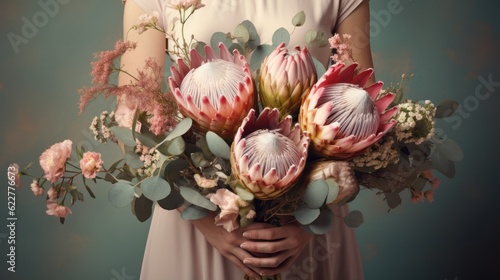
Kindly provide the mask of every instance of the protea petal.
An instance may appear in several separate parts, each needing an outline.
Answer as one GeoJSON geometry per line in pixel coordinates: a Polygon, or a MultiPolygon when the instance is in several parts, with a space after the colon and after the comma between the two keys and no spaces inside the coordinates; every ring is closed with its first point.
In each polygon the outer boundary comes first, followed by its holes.
{"type": "Polygon", "coordinates": [[[231,167],[233,177],[251,192],[259,199],[270,199],[284,193],[296,183],[304,168],[308,153],[309,139],[307,132],[301,132],[298,125],[292,126],[292,116],[287,116],[280,122],[278,109],[265,108],[257,118],[253,108],[244,119],[234,138],[231,148],[231,167]]]}
{"type": "Polygon", "coordinates": [[[169,85],[179,106],[180,113],[194,120],[194,129],[203,134],[210,130],[218,134],[225,139],[232,139],[243,119],[254,106],[255,98],[254,84],[248,64],[244,57],[236,50],[231,54],[223,44],[219,44],[220,56],[216,54],[214,50],[208,46],[204,46],[205,59],[194,49],[190,51],[191,67],[182,59],[177,59],[177,67],[171,67],[172,76],[169,80],[169,85]]]}
{"type": "Polygon", "coordinates": [[[300,126],[303,131],[308,131],[312,140],[312,146],[315,154],[322,157],[341,158],[348,158],[360,153],[379,139],[395,125],[390,120],[396,109],[386,110],[394,98],[393,94],[388,94],[380,98],[377,98],[383,85],[381,81],[365,87],[365,85],[373,73],[372,69],[365,70],[358,75],[354,74],[357,64],[352,64],[347,67],[340,63],[331,66],[312,88],[310,92],[304,99],[300,110],[299,119],[300,126]]]}

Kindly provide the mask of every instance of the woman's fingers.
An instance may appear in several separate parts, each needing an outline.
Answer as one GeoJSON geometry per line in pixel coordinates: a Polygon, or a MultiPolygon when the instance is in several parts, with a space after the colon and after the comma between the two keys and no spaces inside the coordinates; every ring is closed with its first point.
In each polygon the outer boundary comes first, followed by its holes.
{"type": "Polygon", "coordinates": [[[255,228],[247,229],[247,230],[243,232],[243,237],[254,240],[276,240],[286,238],[289,234],[285,227],[267,227],[265,228],[255,228]]]}

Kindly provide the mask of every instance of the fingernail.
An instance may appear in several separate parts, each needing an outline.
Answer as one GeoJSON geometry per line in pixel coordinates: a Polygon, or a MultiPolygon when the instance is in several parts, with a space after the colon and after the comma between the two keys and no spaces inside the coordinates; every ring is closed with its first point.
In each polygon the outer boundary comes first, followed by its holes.
{"type": "Polygon", "coordinates": [[[248,232],[243,232],[242,236],[246,238],[248,238],[250,236],[248,232]]]}
{"type": "Polygon", "coordinates": [[[247,245],[246,243],[242,243],[241,245],[240,243],[240,248],[245,249],[246,249],[247,245]]]}
{"type": "Polygon", "coordinates": [[[247,265],[251,263],[248,259],[244,259],[243,262],[243,263],[247,265]]]}

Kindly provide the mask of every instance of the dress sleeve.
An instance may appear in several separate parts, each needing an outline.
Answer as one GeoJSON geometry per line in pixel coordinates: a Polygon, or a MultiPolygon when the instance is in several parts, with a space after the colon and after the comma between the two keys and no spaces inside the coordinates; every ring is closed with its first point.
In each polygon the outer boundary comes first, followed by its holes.
{"type": "Polygon", "coordinates": [[[370,1],[368,0],[338,0],[340,3],[339,11],[338,12],[338,16],[336,24],[338,25],[350,15],[363,1],[370,1]]]}

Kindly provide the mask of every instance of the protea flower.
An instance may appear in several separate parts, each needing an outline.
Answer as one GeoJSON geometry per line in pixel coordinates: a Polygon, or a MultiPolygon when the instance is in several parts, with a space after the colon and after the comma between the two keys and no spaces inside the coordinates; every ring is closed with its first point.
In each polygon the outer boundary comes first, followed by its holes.
{"type": "Polygon", "coordinates": [[[190,53],[191,66],[187,65],[181,58],[177,60],[178,67],[171,67],[172,75],[169,79],[169,84],[176,100],[180,111],[184,116],[192,118],[195,124],[194,126],[199,132],[204,133],[210,130],[227,139],[231,139],[244,118],[255,103],[255,88],[248,62],[236,49],[232,55],[222,43],[219,44],[220,58],[209,46],[205,46],[206,60],[193,48],[190,53]]]}
{"type": "Polygon", "coordinates": [[[293,51],[289,52],[286,48],[284,43],[281,43],[270,55],[265,58],[261,65],[259,76],[259,82],[260,96],[263,107],[278,108],[281,118],[288,115],[297,113],[301,104],[303,96],[307,95],[314,84],[317,80],[317,73],[311,55],[306,47],[301,49],[298,45],[293,51]]]}
{"type": "Polygon", "coordinates": [[[265,108],[257,119],[252,108],[238,130],[231,148],[231,167],[233,176],[248,190],[254,194],[256,198],[263,200],[275,198],[287,191],[296,183],[305,166],[308,152],[309,137],[307,132],[301,132],[298,124],[292,127],[292,119],[290,115],[280,122],[278,109],[265,108]]]}
{"type": "Polygon", "coordinates": [[[299,120],[302,131],[310,131],[313,150],[321,156],[337,158],[347,158],[362,153],[364,149],[376,142],[396,124],[395,120],[389,120],[397,112],[397,107],[385,110],[394,98],[393,94],[389,93],[379,98],[376,97],[384,84],[379,81],[369,86],[365,86],[373,73],[373,69],[368,69],[355,76],[355,70],[358,64],[352,64],[344,69],[344,64],[332,65],[313,87],[310,93],[304,100],[300,111],[299,120]]]}
{"type": "Polygon", "coordinates": [[[353,169],[347,161],[336,161],[330,160],[328,161],[318,161],[308,164],[308,168],[306,170],[307,176],[303,183],[306,185],[315,180],[334,180],[338,184],[339,188],[338,197],[331,203],[337,203],[349,199],[358,192],[359,188],[353,169]]]}

